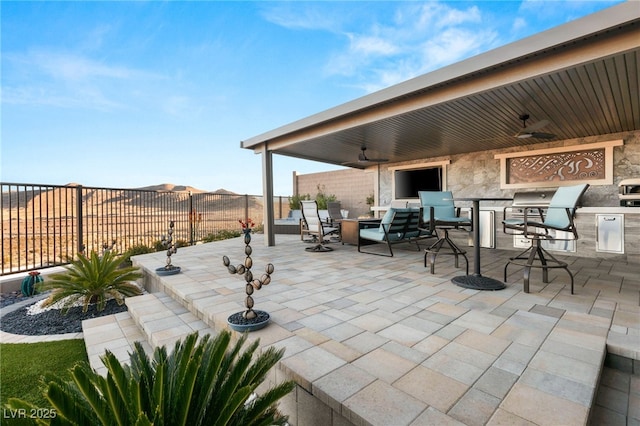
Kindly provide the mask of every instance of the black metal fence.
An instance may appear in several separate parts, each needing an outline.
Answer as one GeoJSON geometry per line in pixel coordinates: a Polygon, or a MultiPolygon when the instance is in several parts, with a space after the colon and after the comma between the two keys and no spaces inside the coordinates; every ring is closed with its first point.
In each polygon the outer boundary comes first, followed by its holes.
{"type": "MultiPolygon", "coordinates": [[[[2,197],[0,201],[0,218],[2,233],[2,267],[0,275],[4,275],[65,264],[79,252],[101,251],[108,247],[122,253],[136,246],[155,247],[167,232],[170,220],[175,223],[173,238],[183,245],[191,245],[221,231],[240,229],[238,220],[250,218],[258,225],[263,222],[263,196],[226,193],[163,191],[15,183],[0,183],[2,197]]],[[[283,218],[289,214],[288,196],[274,198],[274,218],[283,218]]]]}

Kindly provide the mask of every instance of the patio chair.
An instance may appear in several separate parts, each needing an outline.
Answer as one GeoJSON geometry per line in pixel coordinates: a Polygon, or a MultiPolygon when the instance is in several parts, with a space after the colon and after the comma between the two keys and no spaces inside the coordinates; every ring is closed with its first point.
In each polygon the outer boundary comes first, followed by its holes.
{"type": "Polygon", "coordinates": [[[568,186],[558,188],[547,206],[528,208],[524,209],[522,216],[506,218],[506,208],[503,222],[504,232],[508,234],[517,234],[532,240],[531,246],[516,256],[509,259],[504,269],[504,280],[507,281],[507,269],[510,264],[524,266],[524,292],[528,294],[531,268],[542,268],[543,282],[548,284],[548,269],[557,268],[565,269],[571,278],[571,294],[574,294],[574,278],[566,262],[557,259],[541,246],[544,241],[569,241],[578,239],[577,229],[573,220],[579,201],[589,186],[587,183],[578,185],[568,186]],[[558,231],[562,231],[562,235],[558,235],[558,231]]]}
{"type": "Polygon", "coordinates": [[[434,235],[425,230],[420,228],[421,216],[422,215],[421,208],[389,208],[385,215],[381,220],[363,221],[359,222],[358,252],[393,257],[392,245],[399,243],[415,243],[420,251],[419,240],[432,237],[434,235]],[[374,243],[379,243],[386,244],[389,254],[381,253],[367,250],[363,250],[363,247],[374,243]]]}
{"type": "Polygon", "coordinates": [[[339,228],[332,226],[328,223],[320,219],[317,203],[314,199],[311,201],[301,201],[300,205],[304,223],[302,231],[303,235],[309,235],[313,238],[308,242],[316,243],[315,247],[310,247],[305,250],[309,251],[331,251],[331,249],[323,245],[326,243],[325,236],[337,233],[339,228]]]}
{"type": "Polygon", "coordinates": [[[338,229],[335,233],[339,239],[340,233],[341,223],[343,219],[341,208],[341,202],[327,202],[328,218],[327,223],[328,221],[329,226],[335,227],[338,229]]]}
{"type": "Polygon", "coordinates": [[[464,258],[466,265],[466,274],[469,275],[469,266],[466,251],[462,249],[452,241],[449,235],[449,230],[463,230],[467,232],[472,231],[472,222],[470,218],[466,217],[460,217],[460,208],[455,207],[452,191],[419,191],[419,196],[423,212],[422,221],[425,228],[439,235],[438,240],[427,249],[425,250],[424,261],[424,266],[430,265],[430,274],[435,274],[435,262],[438,254],[451,255],[455,258],[454,264],[457,269],[459,266],[459,257],[464,258]]]}

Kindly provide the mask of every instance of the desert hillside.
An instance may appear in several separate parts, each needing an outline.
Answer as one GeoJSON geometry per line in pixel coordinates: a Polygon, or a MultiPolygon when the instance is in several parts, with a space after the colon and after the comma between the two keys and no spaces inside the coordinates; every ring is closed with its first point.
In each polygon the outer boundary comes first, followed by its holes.
{"type": "Polygon", "coordinates": [[[190,186],[170,184],[161,184],[135,189],[82,187],[81,197],[78,201],[78,185],[54,186],[19,185],[2,194],[2,270],[19,270],[27,265],[33,267],[64,262],[65,256],[74,255],[79,239],[77,235],[82,235],[82,245],[89,251],[102,249],[106,245],[115,244],[115,249],[122,253],[134,246],[142,244],[152,248],[166,231],[168,222],[175,222],[176,239],[186,241],[200,241],[206,236],[222,230],[231,230],[239,227],[238,220],[249,215],[257,224],[262,222],[263,208],[261,196],[246,196],[222,189],[210,193],[190,186]],[[82,218],[78,217],[80,207],[82,211],[82,218]]]}
{"type": "Polygon", "coordinates": [[[155,185],[138,188],[134,188],[139,190],[162,191],[185,192],[200,193],[204,193],[208,191],[198,189],[191,186],[179,185],[168,183],[163,184],[155,185]]]}
{"type": "MultiPolygon", "coordinates": [[[[111,212],[119,212],[123,206],[133,206],[151,208],[156,208],[162,205],[166,208],[188,211],[189,200],[188,193],[193,195],[194,208],[199,212],[216,212],[244,208],[246,203],[244,196],[224,189],[219,189],[213,192],[209,192],[190,186],[166,183],[133,189],[118,189],[83,187],[83,194],[84,214],[104,214],[100,209],[107,209],[111,212]]],[[[12,192],[6,192],[2,194],[2,207],[7,218],[16,216],[9,214],[9,210],[20,209],[22,217],[69,217],[74,215],[76,204],[77,192],[75,188],[79,184],[70,184],[62,187],[58,186],[33,188],[29,186],[25,187],[11,188],[12,192]]],[[[261,208],[261,197],[251,197],[248,208],[257,209],[261,208]]]]}

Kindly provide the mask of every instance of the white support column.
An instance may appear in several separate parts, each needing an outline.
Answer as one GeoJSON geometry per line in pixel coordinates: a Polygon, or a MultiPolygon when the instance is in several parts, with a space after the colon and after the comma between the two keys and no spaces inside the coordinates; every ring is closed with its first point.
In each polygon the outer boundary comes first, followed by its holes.
{"type": "Polygon", "coordinates": [[[264,230],[264,244],[267,246],[275,246],[274,221],[274,202],[273,179],[273,168],[272,153],[268,148],[266,142],[262,147],[262,170],[263,174],[262,178],[263,184],[263,194],[264,200],[263,204],[264,230]]]}

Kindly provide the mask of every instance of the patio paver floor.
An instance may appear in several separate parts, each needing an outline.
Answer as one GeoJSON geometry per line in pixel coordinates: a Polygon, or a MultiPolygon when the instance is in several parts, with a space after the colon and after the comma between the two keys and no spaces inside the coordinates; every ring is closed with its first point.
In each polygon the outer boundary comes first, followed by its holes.
{"type": "MultiPolygon", "coordinates": [[[[278,368],[279,374],[295,378],[300,386],[355,424],[500,424],[516,422],[542,424],[585,424],[592,406],[594,419],[610,413],[621,415],[620,389],[608,385],[604,397],[596,392],[606,351],[635,361],[640,358],[640,265],[621,261],[567,257],[576,278],[574,295],[570,295],[568,274],[550,271],[550,283],[542,284],[539,276],[533,274],[530,294],[523,293],[521,269],[512,268],[505,290],[486,292],[460,288],[451,283],[451,277],[464,273],[445,259],[439,261],[434,276],[422,265],[422,252],[397,247],[393,259],[358,253],[355,247],[333,243],[334,252],[308,253],[298,236],[278,235],[276,247],[261,246],[261,235],[253,238],[253,273],[258,274],[269,261],[275,265],[272,283],[253,294],[256,309],[269,311],[273,320],[268,327],[250,334],[251,339],[261,338],[261,346],[286,347],[285,355],[278,368]]],[[[183,269],[180,275],[159,277],[151,272],[165,261],[163,252],[135,257],[135,262],[150,273],[152,291],[162,291],[176,299],[175,315],[185,315],[185,329],[207,332],[226,327],[226,317],[244,308],[244,278],[229,274],[222,264],[222,254],[227,254],[234,264],[244,260],[242,240],[234,239],[179,249],[173,260],[183,269]]],[[[483,249],[483,274],[500,279],[510,251],[483,249]]],[[[625,399],[630,418],[637,420],[638,382],[633,375],[625,399]]],[[[112,326],[127,330],[133,340],[143,337],[124,316],[114,321],[112,326]]],[[[142,299],[130,301],[148,315],[142,299]]],[[[180,335],[166,335],[162,342],[169,344],[180,335]]],[[[100,347],[85,331],[85,340],[100,347]]],[[[603,379],[610,373],[605,367],[603,379]]]]}

